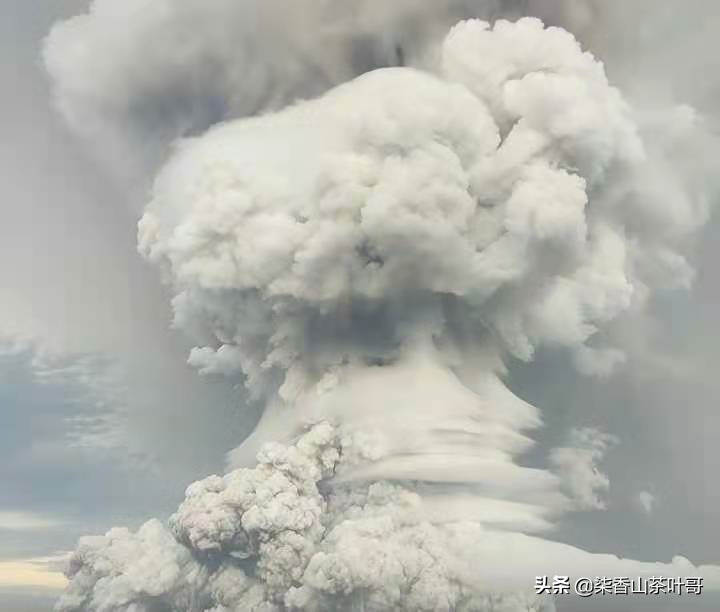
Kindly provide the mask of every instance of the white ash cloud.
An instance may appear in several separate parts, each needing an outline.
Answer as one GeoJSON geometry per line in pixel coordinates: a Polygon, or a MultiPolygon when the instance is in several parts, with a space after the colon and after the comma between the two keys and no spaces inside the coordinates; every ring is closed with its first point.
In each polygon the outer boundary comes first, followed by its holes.
{"type": "Polygon", "coordinates": [[[640,510],[646,515],[650,515],[654,512],[657,500],[656,496],[648,490],[643,490],[638,493],[636,498],[636,502],[640,510]]]}
{"type": "Polygon", "coordinates": [[[378,0],[365,0],[349,3],[326,0],[302,0],[290,3],[279,0],[190,0],[165,2],[93,0],[87,13],[55,25],[44,48],[44,61],[53,79],[57,104],[68,122],[89,140],[116,171],[131,177],[154,170],[175,138],[200,131],[224,119],[251,115],[283,107],[299,98],[312,97],[373,68],[423,60],[428,42],[442,36],[448,27],[465,16],[489,16],[501,11],[500,1],[442,0],[425,4],[410,0],[388,3],[378,0]]]}
{"type": "Polygon", "coordinates": [[[618,439],[608,434],[603,433],[591,428],[584,428],[571,431],[568,445],[553,449],[550,454],[550,461],[569,495],[581,509],[605,509],[605,504],[599,495],[609,488],[610,482],[607,476],[598,469],[597,465],[602,459],[611,445],[618,443],[618,439]]]}
{"type": "Polygon", "coordinates": [[[551,452],[547,469],[523,467],[520,457],[534,444],[528,434],[542,424],[538,409],[514,397],[499,379],[507,356],[530,361],[541,346],[566,348],[584,373],[606,375],[626,357],[602,338],[602,329],[624,314],[641,311],[654,290],[689,286],[694,273],[685,256],[689,238],[708,216],[706,144],[702,119],[688,107],[641,114],[608,81],[603,66],[564,29],[544,27],[540,20],[459,22],[435,49],[436,25],[473,3],[449,3],[427,13],[412,2],[382,13],[390,25],[354,60],[347,41],[373,33],[325,4],[286,22],[323,25],[310,36],[306,27],[285,31],[274,3],[245,22],[254,3],[159,4],[146,14],[140,1],[122,4],[96,1],[90,14],[56,27],[45,50],[60,104],[71,123],[144,156],[147,142],[162,149],[168,141],[217,121],[282,108],[259,116],[219,124],[201,136],[180,141],[156,180],[150,203],[140,223],[140,251],[160,268],[173,293],[174,323],[198,343],[188,360],[202,372],[237,377],[267,408],[257,432],[231,456],[235,471],[193,484],[168,529],[151,520],[136,535],[122,529],[82,541],[70,567],[71,582],[58,610],[372,610],[553,609],[553,604],[523,594],[535,575],[585,570],[591,574],[703,573],[715,581],[717,568],[699,568],[680,558],[666,566],[589,553],[526,534],[550,529],[565,511],[602,508],[608,480],[596,467],[613,438],[589,429],[575,431],[572,442],[551,452]],[[89,53],[105,35],[113,51],[103,56],[89,53]],[[118,19],[128,19],[130,36],[109,32],[118,19]],[[384,68],[347,80],[376,66],[408,62],[416,67],[384,68]],[[152,41],[145,63],[129,62],[152,41]],[[281,107],[347,81],[317,98],[281,107]],[[146,120],[164,133],[145,135],[146,120]],[[238,53],[236,40],[246,41],[247,57],[238,53]],[[156,109],[169,118],[156,124],[156,109]]]}
{"type": "MultiPolygon", "coordinates": [[[[611,353],[589,345],[597,329],[626,311],[641,307],[653,287],[687,286],[693,273],[680,248],[690,232],[707,218],[706,201],[686,176],[665,175],[667,150],[644,135],[620,93],[608,84],[600,64],[581,49],[570,34],[529,19],[517,23],[499,22],[493,30],[482,22],[464,22],[446,38],[438,76],[406,68],[374,71],[321,97],[275,114],[218,126],[203,137],[184,141],[155,184],[154,196],[140,224],[140,250],[162,267],[175,289],[176,323],[200,341],[190,361],[206,372],[244,372],[250,387],[263,396],[267,387],[280,386],[280,395],[288,399],[345,361],[391,361],[429,336],[446,353],[470,351],[483,339],[467,339],[468,332],[489,335],[501,350],[528,361],[539,344],[573,348],[587,370],[595,353],[603,363],[611,353]]],[[[698,125],[691,116],[680,127],[673,116],[673,148],[684,145],[698,125]]]]}
{"type": "Polygon", "coordinates": [[[526,591],[536,573],[568,575],[704,575],[707,589],[720,586],[720,568],[696,567],[680,556],[668,564],[638,562],[607,555],[591,554],[576,548],[520,534],[485,529],[480,523],[465,521],[440,526],[424,519],[419,496],[407,486],[378,481],[363,487],[322,491],[322,480],[343,462],[339,432],[324,422],[304,433],[293,446],[270,444],[259,454],[257,468],[236,470],[222,477],[212,476],[189,486],[186,499],[170,520],[170,529],[151,519],[134,534],[126,529],[113,529],[104,536],[83,538],[69,563],[70,585],[55,609],[62,612],[182,610],[188,612],[311,610],[405,610],[554,611],[553,602],[526,591]]]}
{"type": "MultiPolygon", "coordinates": [[[[268,445],[259,455],[257,468],[236,470],[223,477],[211,476],[188,487],[186,499],[171,519],[169,532],[156,520],[149,521],[135,534],[121,528],[110,531],[105,537],[84,537],[69,564],[71,585],[58,604],[58,611],[149,609],[187,610],[336,610],[361,605],[368,610],[446,610],[462,608],[485,609],[489,594],[468,579],[469,575],[445,546],[456,535],[421,519],[417,494],[397,485],[379,482],[364,487],[321,494],[317,485],[334,472],[342,453],[336,430],[324,422],[302,435],[294,446],[268,445]]],[[[552,605],[526,595],[531,610],[550,610],[552,605]]],[[[515,593],[504,598],[509,603],[521,600],[515,593]]]]}

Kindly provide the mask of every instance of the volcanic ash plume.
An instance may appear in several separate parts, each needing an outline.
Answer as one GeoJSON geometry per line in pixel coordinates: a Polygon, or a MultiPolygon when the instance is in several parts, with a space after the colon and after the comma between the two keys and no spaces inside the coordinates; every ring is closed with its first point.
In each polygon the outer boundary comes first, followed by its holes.
{"type": "Polygon", "coordinates": [[[591,554],[527,534],[547,530],[563,512],[600,507],[607,480],[594,466],[613,439],[593,430],[579,430],[549,456],[549,469],[524,468],[516,459],[533,445],[528,433],[541,424],[538,410],[514,396],[499,379],[505,355],[529,361],[539,345],[568,348],[581,372],[604,375],[624,360],[621,350],[603,342],[597,331],[623,313],[641,308],[654,288],[689,285],[693,272],[681,253],[686,239],[707,217],[699,175],[671,171],[675,154],[691,159],[698,118],[686,107],[649,119],[639,118],[607,80],[602,66],[567,32],[528,17],[517,22],[464,21],[451,29],[429,69],[389,68],[370,72],[312,99],[275,113],[218,125],[202,136],[181,142],[156,181],[153,197],[140,224],[140,250],[160,267],[173,292],[174,323],[197,341],[189,359],[200,371],[238,377],[267,409],[255,434],[231,456],[235,471],[192,484],[167,529],[153,520],[134,533],[122,530],[82,540],[68,571],[72,581],[57,610],[234,610],[552,610],[553,603],[525,594],[535,575],[585,570],[592,575],[683,574],[702,571],[678,556],[671,565],[648,564],[591,554]]]}

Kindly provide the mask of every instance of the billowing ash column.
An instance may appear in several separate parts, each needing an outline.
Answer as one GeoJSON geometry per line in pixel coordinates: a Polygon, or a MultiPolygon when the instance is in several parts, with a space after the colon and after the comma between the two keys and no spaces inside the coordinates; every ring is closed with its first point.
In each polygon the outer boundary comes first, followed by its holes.
{"type": "MultiPolygon", "coordinates": [[[[267,408],[257,432],[232,456],[237,470],[192,484],[168,531],[152,521],[135,534],[120,530],[82,541],[70,570],[72,582],[58,610],[542,610],[553,604],[522,594],[536,573],[567,565],[627,569],[618,559],[590,554],[524,534],[549,528],[559,512],[600,505],[596,492],[608,483],[592,466],[611,440],[584,430],[575,435],[581,448],[558,449],[548,470],[523,468],[516,458],[533,444],[527,435],[541,423],[538,410],[513,396],[500,380],[505,355],[530,361],[538,345],[567,347],[581,371],[605,374],[624,359],[619,349],[604,344],[596,332],[623,312],[641,307],[654,287],[687,286],[693,273],[680,251],[685,238],[707,214],[691,178],[666,172],[677,149],[688,146],[697,120],[686,108],[648,122],[639,120],[618,91],[609,85],[602,66],[567,32],[528,18],[515,22],[465,21],[452,28],[430,69],[390,68],[370,72],[323,95],[272,114],[220,124],[202,136],[181,142],[156,181],[152,199],[140,224],[140,250],[160,267],[174,294],[175,323],[198,343],[189,360],[202,372],[238,377],[267,408]]],[[[637,572],[655,572],[657,564],[636,564],[637,572]]]]}

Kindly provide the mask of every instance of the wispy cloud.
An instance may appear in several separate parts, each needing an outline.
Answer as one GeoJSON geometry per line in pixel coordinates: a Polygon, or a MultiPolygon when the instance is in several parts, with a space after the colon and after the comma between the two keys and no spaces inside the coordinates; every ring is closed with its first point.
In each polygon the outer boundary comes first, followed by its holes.
{"type": "Polygon", "coordinates": [[[68,553],[60,553],[50,556],[4,561],[0,561],[0,588],[11,588],[20,589],[25,588],[46,589],[58,591],[65,587],[67,581],[61,569],[68,557],[68,553]]]}
{"type": "Polygon", "coordinates": [[[63,524],[64,522],[54,518],[46,517],[33,513],[0,511],[0,530],[41,530],[56,527],[63,524]]]}

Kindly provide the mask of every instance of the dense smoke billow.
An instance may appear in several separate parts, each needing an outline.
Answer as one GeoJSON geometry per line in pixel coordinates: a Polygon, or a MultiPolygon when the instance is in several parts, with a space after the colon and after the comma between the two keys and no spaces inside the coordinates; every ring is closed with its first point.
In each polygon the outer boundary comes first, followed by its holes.
{"type": "MultiPolygon", "coordinates": [[[[173,610],[553,610],[553,602],[528,592],[535,574],[704,575],[708,589],[720,582],[720,567],[696,567],[680,556],[668,564],[644,563],[593,554],[540,537],[569,512],[601,508],[609,481],[597,466],[616,438],[588,427],[570,432],[566,444],[549,452],[545,469],[524,467],[519,457],[533,446],[531,432],[542,424],[539,410],[514,396],[502,382],[504,359],[531,360],[540,346],[565,348],[582,374],[607,376],[627,358],[603,330],[621,315],[640,313],[656,289],[689,288],[694,273],[685,256],[693,234],[708,218],[711,138],[701,116],[688,105],[641,111],[610,84],[603,65],[566,30],[520,14],[542,10],[532,2],[373,2],[276,2],[95,0],[88,14],[55,26],[44,53],[63,115],[125,172],[152,174],[167,151],[139,226],[139,251],[159,268],[173,295],[174,324],[196,342],[188,360],[197,370],[241,380],[265,411],[254,434],[230,454],[231,472],[193,483],[167,527],[153,519],[135,533],[122,529],[82,539],[67,571],[71,580],[58,611],[173,610]]],[[[558,3],[546,20],[584,29],[598,3],[558,3]]]]}

